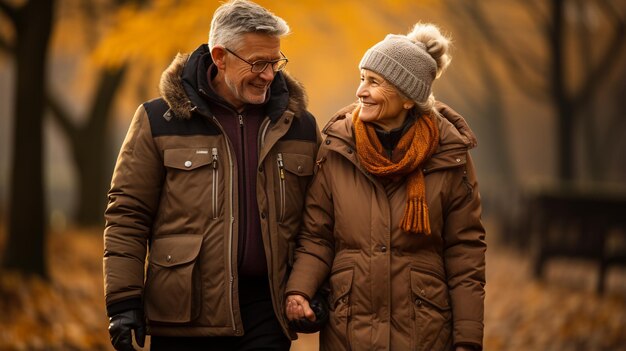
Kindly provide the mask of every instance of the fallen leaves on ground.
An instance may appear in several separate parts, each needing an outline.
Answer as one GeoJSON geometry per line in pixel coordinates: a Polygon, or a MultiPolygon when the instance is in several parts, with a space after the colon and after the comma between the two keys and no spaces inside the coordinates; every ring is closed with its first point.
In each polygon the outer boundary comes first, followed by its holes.
{"type": "Polygon", "coordinates": [[[65,233],[52,233],[48,239],[48,265],[50,280],[46,281],[36,277],[25,277],[13,271],[2,271],[0,275],[0,342],[0,350],[111,350],[107,330],[108,324],[104,309],[101,256],[103,251],[101,234],[94,231],[70,231],[65,233]]]}
{"type": "MultiPolygon", "coordinates": [[[[491,242],[488,249],[487,294],[485,317],[485,351],[541,350],[546,351],[626,351],[626,270],[618,267],[609,271],[607,293],[600,295],[595,292],[596,266],[592,263],[573,260],[555,260],[548,264],[545,278],[541,281],[534,280],[530,274],[531,260],[523,253],[491,242]]],[[[8,271],[0,271],[0,350],[112,350],[108,338],[103,292],[101,257],[103,252],[101,232],[95,231],[76,231],[50,234],[48,242],[50,281],[27,277],[8,271]]],[[[317,334],[303,336],[293,344],[292,351],[317,351],[317,334]]]]}

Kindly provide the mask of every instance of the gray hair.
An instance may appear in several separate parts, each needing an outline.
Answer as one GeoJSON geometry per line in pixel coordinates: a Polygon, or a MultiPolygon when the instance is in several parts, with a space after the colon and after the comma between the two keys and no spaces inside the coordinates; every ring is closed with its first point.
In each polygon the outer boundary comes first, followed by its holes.
{"type": "Polygon", "coordinates": [[[290,29],[287,23],[281,18],[259,5],[250,1],[244,0],[231,0],[218,7],[213,16],[210,29],[208,45],[210,50],[217,45],[228,47],[236,41],[239,36],[248,33],[261,33],[269,35],[281,37],[290,33],[290,29]]]}

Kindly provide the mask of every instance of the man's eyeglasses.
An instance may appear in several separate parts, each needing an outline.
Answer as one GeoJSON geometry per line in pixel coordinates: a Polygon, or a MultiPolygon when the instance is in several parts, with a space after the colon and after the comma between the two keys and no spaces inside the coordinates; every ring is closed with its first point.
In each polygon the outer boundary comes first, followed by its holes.
{"type": "Polygon", "coordinates": [[[228,52],[232,54],[244,62],[250,65],[251,69],[251,72],[256,73],[260,73],[265,71],[268,65],[272,64],[271,65],[273,72],[281,71],[287,66],[288,60],[281,51],[280,53],[282,57],[281,59],[273,60],[272,61],[260,60],[254,62],[250,62],[241,57],[234,52],[227,48],[223,48],[228,52]]]}

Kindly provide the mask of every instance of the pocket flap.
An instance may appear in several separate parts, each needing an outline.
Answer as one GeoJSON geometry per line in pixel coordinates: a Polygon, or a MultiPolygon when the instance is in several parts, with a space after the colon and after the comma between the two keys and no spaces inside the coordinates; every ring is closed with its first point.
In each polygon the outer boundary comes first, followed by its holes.
{"type": "Polygon", "coordinates": [[[332,274],[330,278],[330,284],[331,290],[329,300],[331,306],[335,306],[336,302],[340,299],[345,296],[350,292],[352,284],[354,272],[354,268],[350,268],[332,274]]]}
{"type": "Polygon", "coordinates": [[[153,264],[165,267],[171,267],[188,263],[194,261],[198,255],[202,244],[202,235],[173,235],[171,236],[157,238],[152,242],[150,254],[150,260],[153,264]]]}
{"type": "Polygon", "coordinates": [[[445,310],[450,309],[447,284],[439,278],[432,274],[427,272],[411,270],[410,274],[411,284],[411,288],[414,294],[420,299],[441,310],[445,310]]]}
{"type": "Polygon", "coordinates": [[[285,170],[299,176],[308,176],[313,174],[314,164],[313,158],[307,155],[298,154],[290,153],[283,153],[282,156],[285,170]]]}
{"type": "Polygon", "coordinates": [[[192,149],[168,149],[164,150],[164,165],[167,167],[183,170],[192,170],[212,163],[212,157],[211,150],[207,148],[194,148],[192,149]]]}
{"type": "Polygon", "coordinates": [[[467,163],[467,151],[452,151],[448,152],[439,153],[436,158],[432,158],[425,164],[424,168],[426,173],[428,173],[433,170],[444,168],[447,168],[451,165],[455,165],[455,167],[462,166],[467,163]]]}

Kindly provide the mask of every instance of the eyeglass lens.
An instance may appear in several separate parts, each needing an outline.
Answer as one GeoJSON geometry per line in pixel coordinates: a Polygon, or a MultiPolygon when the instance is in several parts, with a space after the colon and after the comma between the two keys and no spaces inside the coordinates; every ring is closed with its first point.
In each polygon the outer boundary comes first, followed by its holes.
{"type": "Polygon", "coordinates": [[[284,69],[287,63],[287,59],[279,59],[281,60],[269,62],[271,61],[257,61],[252,63],[252,72],[257,73],[263,72],[267,67],[268,63],[272,65],[272,69],[275,73],[284,69]]]}

